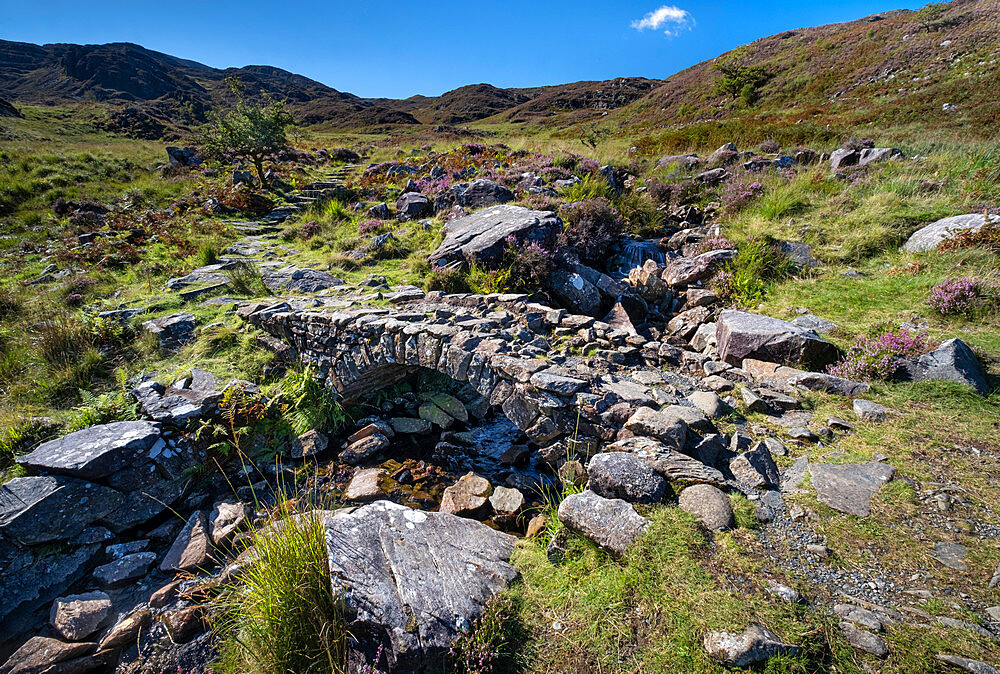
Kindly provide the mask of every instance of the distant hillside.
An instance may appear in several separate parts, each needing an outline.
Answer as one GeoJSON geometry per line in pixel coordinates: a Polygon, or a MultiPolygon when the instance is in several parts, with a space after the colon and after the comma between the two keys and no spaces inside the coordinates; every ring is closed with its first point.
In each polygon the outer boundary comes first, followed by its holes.
{"type": "Polygon", "coordinates": [[[709,144],[737,133],[784,135],[789,142],[820,134],[828,125],[839,128],[872,126],[877,129],[908,127],[925,130],[949,130],[971,138],[992,138],[1000,132],[1000,4],[994,0],[956,0],[919,11],[897,10],[844,23],[794,30],[764,38],[675,74],[644,97],[612,114],[606,122],[631,133],[644,132],[665,138],[661,149],[679,149],[696,144],[709,144]],[[719,92],[721,64],[744,68],[760,68],[766,79],[747,97],[719,92]]]}
{"type": "Polygon", "coordinates": [[[205,109],[232,98],[224,78],[235,75],[245,83],[248,92],[264,91],[281,100],[286,100],[301,122],[307,123],[334,120],[343,125],[370,123],[418,123],[411,116],[336,90],[314,80],[269,66],[250,66],[220,70],[127,43],[99,45],[52,44],[43,46],[0,40],[0,96],[20,102],[46,104],[88,101],[142,105],[149,111],[167,116],[181,107],[199,120],[205,109]]]}

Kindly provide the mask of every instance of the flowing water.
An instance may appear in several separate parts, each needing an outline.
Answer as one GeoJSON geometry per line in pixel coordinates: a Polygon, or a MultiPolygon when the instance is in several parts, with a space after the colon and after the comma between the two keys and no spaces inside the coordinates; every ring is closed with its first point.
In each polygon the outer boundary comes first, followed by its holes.
{"type": "Polygon", "coordinates": [[[640,267],[646,261],[652,259],[662,266],[666,260],[664,252],[659,247],[656,241],[652,240],[636,240],[630,239],[623,242],[623,264],[618,271],[623,277],[628,275],[629,271],[636,267],[640,267]]]}

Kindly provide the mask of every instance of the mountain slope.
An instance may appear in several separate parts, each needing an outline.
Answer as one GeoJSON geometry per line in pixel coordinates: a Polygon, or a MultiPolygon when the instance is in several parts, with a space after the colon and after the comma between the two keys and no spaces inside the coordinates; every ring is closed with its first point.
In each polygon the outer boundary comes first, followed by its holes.
{"type": "Polygon", "coordinates": [[[648,95],[614,113],[608,122],[633,133],[639,131],[666,137],[662,148],[683,148],[697,141],[714,142],[713,128],[752,130],[758,128],[788,135],[788,140],[804,139],[829,125],[842,128],[871,125],[879,129],[907,127],[918,130],[945,130],[988,139],[1000,132],[1000,100],[995,93],[1000,85],[1000,33],[997,28],[1000,4],[993,0],[955,0],[917,12],[899,10],[844,23],[794,30],[766,37],[671,76],[648,95]],[[747,97],[719,92],[720,64],[763,69],[768,79],[747,97]]]}

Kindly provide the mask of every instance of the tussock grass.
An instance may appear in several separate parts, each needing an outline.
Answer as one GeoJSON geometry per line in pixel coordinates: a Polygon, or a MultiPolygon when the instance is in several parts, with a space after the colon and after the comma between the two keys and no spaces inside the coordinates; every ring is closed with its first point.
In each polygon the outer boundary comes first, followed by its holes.
{"type": "Polygon", "coordinates": [[[212,627],[221,640],[219,671],[229,674],[272,674],[288,672],[324,674],[346,672],[346,634],[341,607],[333,594],[329,575],[325,531],[319,512],[296,514],[286,502],[278,511],[279,523],[266,525],[251,532],[242,550],[247,561],[237,575],[235,584],[218,598],[220,614],[212,627]]]}

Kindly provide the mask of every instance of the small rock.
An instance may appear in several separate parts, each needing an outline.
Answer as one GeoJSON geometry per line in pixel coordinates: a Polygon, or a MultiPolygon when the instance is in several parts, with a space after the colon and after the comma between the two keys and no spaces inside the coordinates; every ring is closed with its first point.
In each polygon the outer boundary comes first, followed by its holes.
{"type": "Polygon", "coordinates": [[[215,504],[209,516],[209,520],[212,542],[217,546],[222,545],[235,534],[242,529],[246,522],[250,507],[245,503],[222,501],[215,504]]]}
{"type": "Polygon", "coordinates": [[[636,455],[628,452],[599,453],[591,458],[587,470],[588,480],[587,488],[605,498],[619,498],[632,503],[654,503],[662,500],[667,490],[667,484],[665,480],[636,455]]]}
{"type": "Polygon", "coordinates": [[[842,633],[851,645],[856,649],[875,656],[879,658],[885,658],[888,654],[888,647],[883,639],[869,631],[860,629],[853,624],[845,621],[840,624],[840,628],[842,633]]]}
{"type": "Polygon", "coordinates": [[[319,454],[326,450],[329,441],[326,435],[317,430],[313,429],[306,432],[300,435],[292,442],[291,449],[291,457],[297,459],[302,459],[311,457],[319,454]]]}
{"type": "Polygon", "coordinates": [[[942,564],[952,569],[959,571],[967,571],[967,565],[964,560],[967,553],[967,549],[964,545],[953,542],[942,541],[935,544],[934,550],[932,557],[942,564]]]}
{"type": "Polygon", "coordinates": [[[94,578],[105,587],[111,587],[119,585],[127,581],[142,577],[146,574],[149,568],[157,559],[156,553],[150,552],[141,552],[122,557],[122,558],[97,567],[93,571],[94,578]]]}
{"type": "Polygon", "coordinates": [[[182,580],[175,580],[163,586],[157,590],[150,596],[149,603],[150,607],[155,608],[161,608],[171,603],[178,594],[182,580]]]}
{"type": "Polygon", "coordinates": [[[802,599],[800,593],[795,589],[783,584],[775,584],[767,587],[767,592],[772,596],[777,597],[789,603],[799,603],[802,599]]]}
{"type": "Polygon", "coordinates": [[[429,433],[432,428],[431,422],[422,418],[415,418],[398,417],[389,419],[389,423],[395,432],[401,434],[420,434],[429,433]]]}
{"type": "Polygon", "coordinates": [[[776,655],[794,655],[801,651],[799,647],[782,642],[776,634],[759,624],[752,624],[743,633],[710,632],[704,637],[703,644],[710,657],[729,667],[746,667],[763,662],[776,655]]]}
{"type": "Polygon", "coordinates": [[[956,668],[964,670],[973,674],[1000,674],[999,670],[984,662],[949,654],[938,654],[934,657],[939,661],[956,668]]]}
{"type": "Polygon", "coordinates": [[[754,488],[777,488],[780,483],[779,471],[765,443],[759,442],[750,450],[734,458],[730,463],[730,470],[736,479],[754,488]]]}
{"type": "Polygon", "coordinates": [[[3,674],[40,674],[44,672],[54,671],[59,672],[64,671],[56,665],[87,655],[95,649],[95,643],[68,643],[47,637],[35,636],[30,639],[14,652],[4,665],[0,669],[3,674]]]}
{"type": "Polygon", "coordinates": [[[357,502],[375,500],[385,495],[380,484],[385,472],[377,467],[360,470],[353,476],[344,493],[344,500],[350,502],[357,502]]]}
{"type": "Polygon", "coordinates": [[[196,511],[190,517],[164,558],[160,565],[160,569],[166,572],[196,569],[205,565],[209,560],[211,538],[209,532],[208,520],[205,511],[196,511]]]}
{"type": "Polygon", "coordinates": [[[469,471],[453,485],[445,489],[441,503],[440,512],[452,514],[475,519],[484,516],[492,493],[492,488],[488,480],[469,471]]]}
{"type": "Polygon", "coordinates": [[[868,400],[860,399],[853,400],[853,409],[855,413],[861,421],[876,423],[886,421],[890,414],[895,414],[894,410],[868,400]]]}
{"type": "Polygon", "coordinates": [[[687,487],[681,491],[678,501],[679,507],[684,511],[694,516],[707,528],[711,530],[721,530],[731,528],[734,523],[734,516],[730,499],[724,492],[714,486],[705,484],[698,484],[687,487]]]}
{"type": "Polygon", "coordinates": [[[100,650],[111,649],[118,649],[135,642],[140,630],[150,623],[153,614],[147,609],[140,609],[117,623],[104,637],[99,646],[100,650]]]}
{"type": "Polygon", "coordinates": [[[816,556],[822,559],[827,559],[832,551],[826,545],[818,544],[808,544],[805,548],[808,553],[816,556]]]}

